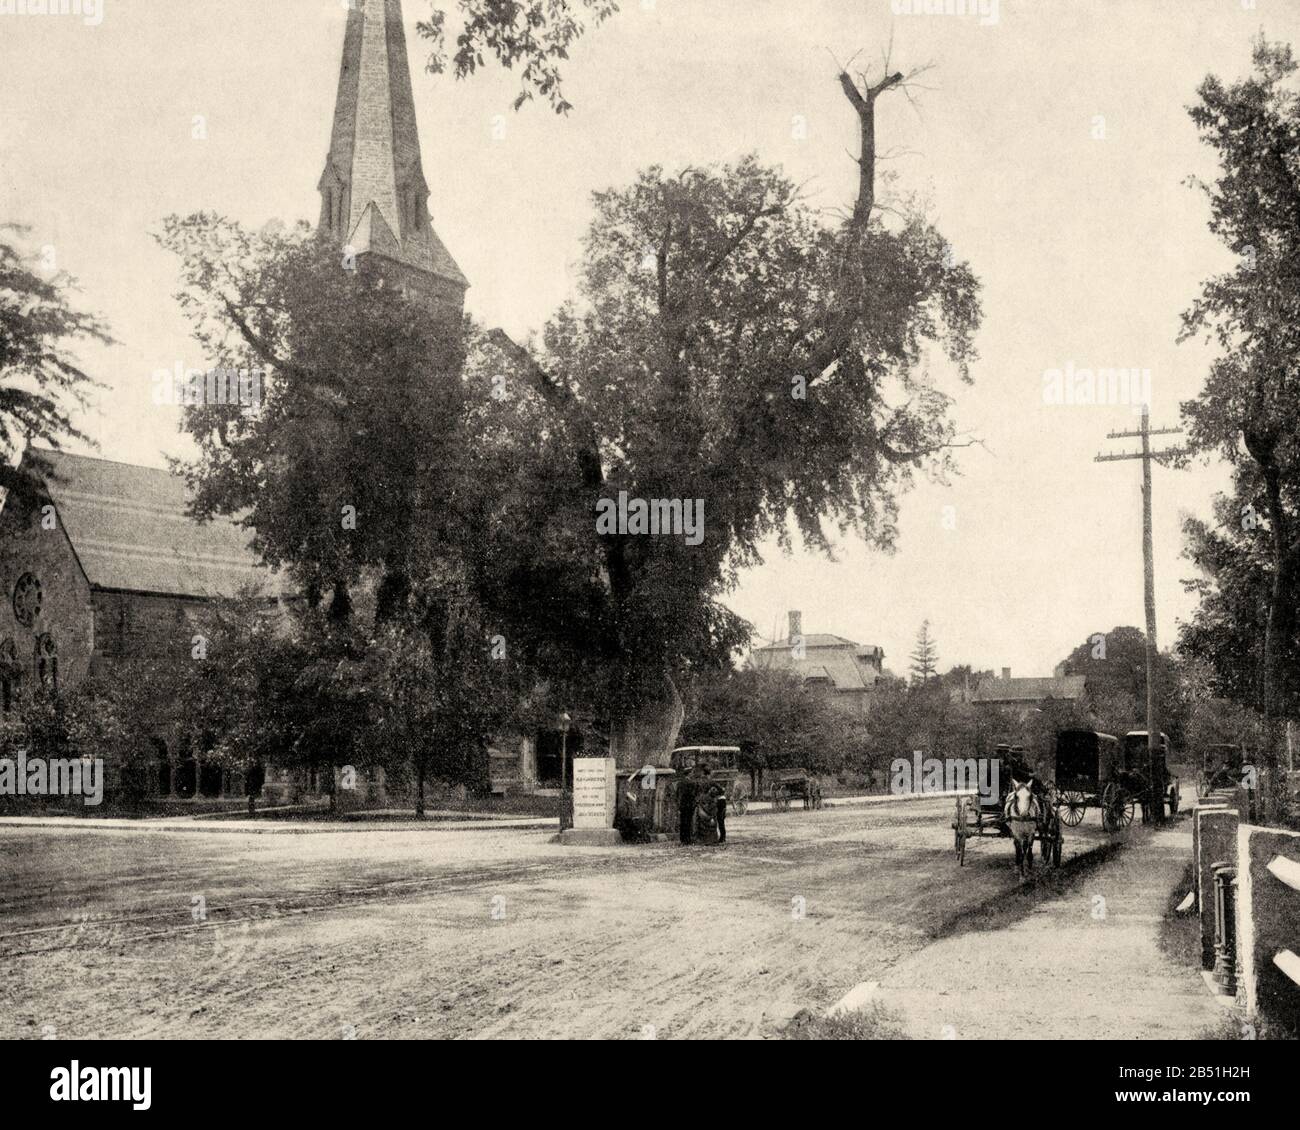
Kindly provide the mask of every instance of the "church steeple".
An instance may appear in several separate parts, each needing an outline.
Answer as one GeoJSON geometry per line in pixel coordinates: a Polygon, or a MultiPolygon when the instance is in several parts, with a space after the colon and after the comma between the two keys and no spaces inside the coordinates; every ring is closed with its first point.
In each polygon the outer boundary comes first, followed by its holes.
{"type": "Polygon", "coordinates": [[[434,231],[427,206],[429,191],[423,172],[400,0],[355,0],[348,14],[329,156],[318,187],[322,197],[320,231],[339,247],[355,251],[359,265],[372,265],[395,284],[426,296],[437,309],[460,316],[468,281],[434,231]]]}

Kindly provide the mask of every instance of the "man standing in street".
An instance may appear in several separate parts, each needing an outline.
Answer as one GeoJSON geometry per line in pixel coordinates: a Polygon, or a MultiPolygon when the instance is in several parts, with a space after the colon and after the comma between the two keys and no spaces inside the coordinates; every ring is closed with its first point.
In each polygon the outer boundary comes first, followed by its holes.
{"type": "Polygon", "coordinates": [[[715,812],[719,846],[726,844],[726,815],[728,799],[725,788],[719,784],[713,785],[716,795],[716,805],[715,812]]]}
{"type": "Polygon", "coordinates": [[[693,775],[693,767],[683,766],[682,776],[678,783],[679,825],[679,837],[682,844],[691,844],[694,840],[694,827],[697,796],[697,785],[693,775]]]}

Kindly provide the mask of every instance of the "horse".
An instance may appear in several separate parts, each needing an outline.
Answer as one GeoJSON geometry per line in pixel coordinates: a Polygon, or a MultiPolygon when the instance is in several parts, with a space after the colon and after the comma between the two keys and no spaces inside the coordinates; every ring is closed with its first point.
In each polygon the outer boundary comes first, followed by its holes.
{"type": "Polygon", "coordinates": [[[1004,816],[1015,847],[1016,863],[1023,882],[1032,871],[1034,838],[1043,816],[1042,803],[1034,792],[1030,782],[1020,782],[1013,778],[1012,789],[1008,794],[1004,807],[1004,816]]]}

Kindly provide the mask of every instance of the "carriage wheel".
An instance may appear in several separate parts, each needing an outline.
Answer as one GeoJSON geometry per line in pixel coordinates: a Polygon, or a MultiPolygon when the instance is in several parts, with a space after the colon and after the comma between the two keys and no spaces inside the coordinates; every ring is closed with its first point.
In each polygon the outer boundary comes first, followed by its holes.
{"type": "Polygon", "coordinates": [[[1135,798],[1116,782],[1111,782],[1106,786],[1101,798],[1103,814],[1103,826],[1106,831],[1113,833],[1132,824],[1136,808],[1135,798]]]}
{"type": "Polygon", "coordinates": [[[1076,827],[1083,821],[1087,806],[1086,797],[1084,793],[1076,791],[1068,791],[1061,794],[1059,800],[1059,808],[1061,819],[1067,826],[1076,827]]]}
{"type": "Polygon", "coordinates": [[[748,796],[741,795],[735,798],[733,805],[736,815],[741,816],[745,815],[748,807],[748,796]]]}
{"type": "Polygon", "coordinates": [[[1104,830],[1110,833],[1116,832],[1120,825],[1120,818],[1118,810],[1119,788],[1113,782],[1105,786],[1100,799],[1100,803],[1102,810],[1102,821],[1104,830]]]}

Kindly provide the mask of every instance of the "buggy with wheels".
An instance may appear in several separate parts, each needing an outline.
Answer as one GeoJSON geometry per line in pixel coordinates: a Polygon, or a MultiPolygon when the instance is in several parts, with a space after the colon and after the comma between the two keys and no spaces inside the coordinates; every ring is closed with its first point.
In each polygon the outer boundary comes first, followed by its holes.
{"type": "Polygon", "coordinates": [[[1073,828],[1081,823],[1089,806],[1101,809],[1103,827],[1109,832],[1117,831],[1132,824],[1137,804],[1145,794],[1146,780],[1126,767],[1124,748],[1115,736],[1093,730],[1067,729],[1057,733],[1055,753],[1055,782],[1062,823],[1073,828]]]}
{"type": "Polygon", "coordinates": [[[801,800],[805,809],[821,809],[823,805],[823,796],[819,782],[805,769],[768,771],[767,779],[768,796],[774,811],[789,810],[792,800],[801,800]]]}
{"type": "Polygon", "coordinates": [[[1177,813],[1179,805],[1178,780],[1168,772],[1170,744],[1168,736],[1161,732],[1153,750],[1149,747],[1147,730],[1134,730],[1127,733],[1123,740],[1125,772],[1140,786],[1139,802],[1145,805],[1148,795],[1148,789],[1154,788],[1171,817],[1177,813]]]}
{"type": "Polygon", "coordinates": [[[739,746],[684,746],[656,755],[652,762],[637,769],[617,770],[617,802],[615,825],[628,839],[639,840],[672,834],[680,825],[678,798],[683,777],[692,776],[700,787],[697,808],[697,831],[705,839],[710,827],[716,828],[714,785],[727,797],[729,814],[743,815],[748,807],[748,793],[742,789],[738,764],[739,746]]]}
{"type": "MultiPolygon", "coordinates": [[[[956,803],[956,811],[953,823],[955,853],[960,867],[964,866],[967,844],[971,838],[987,836],[1013,837],[1012,819],[1007,814],[1007,802],[1016,782],[1027,783],[1037,802],[1038,811],[1032,838],[1040,844],[1043,859],[1058,868],[1061,862],[1064,835],[1053,788],[1042,781],[1029,766],[1023,748],[999,745],[995,752],[998,788],[995,793],[958,796],[956,803]]],[[[1021,863],[1019,843],[1017,844],[1017,862],[1021,863]]]]}
{"type": "Polygon", "coordinates": [[[1204,797],[1217,790],[1236,788],[1242,781],[1249,758],[1241,746],[1232,744],[1216,744],[1208,747],[1203,754],[1202,770],[1197,783],[1198,795],[1204,797]]]}

